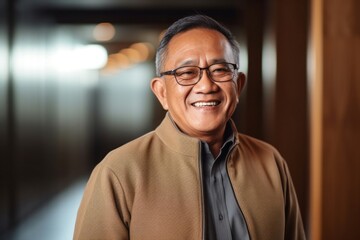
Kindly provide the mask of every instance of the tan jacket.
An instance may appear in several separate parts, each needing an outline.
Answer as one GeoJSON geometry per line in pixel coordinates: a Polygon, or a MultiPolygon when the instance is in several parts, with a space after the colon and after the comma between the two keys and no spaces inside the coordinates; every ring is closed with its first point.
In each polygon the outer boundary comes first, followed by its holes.
{"type": "MultiPolygon", "coordinates": [[[[157,129],[109,153],[106,157],[94,170],[89,180],[79,209],[75,228],[74,239],[116,239],[167,240],[176,239],[199,240],[204,238],[204,219],[201,168],[200,167],[200,144],[199,140],[185,135],[178,131],[168,115],[157,129]]],[[[286,163],[273,147],[263,142],[241,134],[237,134],[236,141],[236,147],[232,149],[227,160],[228,173],[237,199],[246,221],[251,240],[305,239],[301,217],[294,188],[286,163]]]]}

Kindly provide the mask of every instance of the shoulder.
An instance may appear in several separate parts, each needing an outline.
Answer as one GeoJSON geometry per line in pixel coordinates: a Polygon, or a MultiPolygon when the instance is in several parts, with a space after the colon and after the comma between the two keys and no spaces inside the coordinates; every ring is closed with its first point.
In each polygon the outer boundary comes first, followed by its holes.
{"type": "Polygon", "coordinates": [[[276,165],[279,171],[284,171],[286,167],[286,162],[278,150],[272,145],[266,142],[244,134],[239,133],[237,137],[239,142],[238,146],[240,153],[244,160],[249,161],[253,163],[257,162],[263,165],[276,165]]]}
{"type": "Polygon", "coordinates": [[[255,170],[258,177],[263,171],[267,177],[272,176],[273,182],[279,182],[273,179],[280,179],[283,191],[289,183],[290,175],[286,161],[275,147],[270,144],[266,142],[243,134],[238,135],[239,143],[238,145],[239,153],[237,161],[243,161],[246,166],[251,166],[250,169],[255,170]]]}
{"type": "Polygon", "coordinates": [[[265,153],[277,155],[281,156],[280,155],[278,151],[275,147],[270,144],[266,142],[244,134],[238,133],[237,137],[238,139],[240,148],[245,151],[256,151],[261,153],[265,153]]]}
{"type": "Polygon", "coordinates": [[[161,145],[161,140],[157,136],[154,131],[152,131],[121,146],[109,152],[105,157],[100,163],[99,165],[111,169],[116,172],[122,169],[127,170],[125,169],[134,168],[138,164],[147,160],[152,154],[152,149],[157,147],[161,145]]]}

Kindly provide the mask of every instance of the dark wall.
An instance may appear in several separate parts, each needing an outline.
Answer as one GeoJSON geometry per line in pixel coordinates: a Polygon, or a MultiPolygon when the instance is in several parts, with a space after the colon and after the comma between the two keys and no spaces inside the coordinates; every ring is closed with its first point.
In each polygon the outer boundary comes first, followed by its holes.
{"type": "Polygon", "coordinates": [[[8,136],[9,131],[7,122],[8,120],[7,115],[8,117],[8,96],[7,92],[8,84],[8,53],[9,55],[8,46],[8,39],[9,35],[8,30],[8,23],[7,6],[5,1],[0,1],[0,63],[0,131],[0,152],[1,156],[0,161],[0,225],[0,231],[4,229],[9,223],[9,197],[8,174],[9,167],[8,162],[9,155],[7,142],[8,136]]]}

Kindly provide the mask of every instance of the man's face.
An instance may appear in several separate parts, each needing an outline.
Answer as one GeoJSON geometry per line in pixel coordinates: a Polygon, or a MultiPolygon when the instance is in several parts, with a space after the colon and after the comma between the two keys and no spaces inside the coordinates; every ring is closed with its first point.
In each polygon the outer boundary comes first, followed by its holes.
{"type": "MultiPolygon", "coordinates": [[[[191,136],[203,139],[207,139],[212,136],[217,136],[223,133],[226,123],[232,115],[237,105],[240,92],[244,82],[243,74],[235,75],[234,81],[222,82],[213,82],[208,76],[206,71],[203,71],[202,77],[198,83],[192,86],[182,86],[177,83],[173,75],[153,79],[152,84],[152,89],[160,101],[164,109],[169,111],[174,121],[183,132],[191,136]]],[[[183,66],[193,66],[206,67],[217,62],[223,62],[234,63],[234,56],[230,45],[226,38],[220,33],[213,30],[201,28],[197,28],[178,34],[170,41],[163,70],[168,71],[183,66]]]]}

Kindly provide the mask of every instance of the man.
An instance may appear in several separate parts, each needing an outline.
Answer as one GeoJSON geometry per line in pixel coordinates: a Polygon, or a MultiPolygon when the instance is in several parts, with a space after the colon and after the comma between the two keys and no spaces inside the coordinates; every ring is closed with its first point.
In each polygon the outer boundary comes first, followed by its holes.
{"type": "Polygon", "coordinates": [[[196,15],[177,20],[166,32],[157,51],[156,61],[157,75],[151,82],[151,88],[167,113],[162,123],[153,131],[111,152],[94,170],[87,185],[79,211],[74,235],[75,239],[214,239],[222,240],[233,239],[273,240],[284,239],[305,239],[300,213],[295,192],[286,163],[275,149],[266,143],[238,133],[231,118],[238,102],[240,93],[245,83],[245,75],[238,72],[239,60],[239,47],[230,32],[214,20],[206,16],[196,15]]]}

